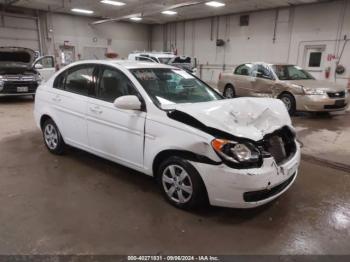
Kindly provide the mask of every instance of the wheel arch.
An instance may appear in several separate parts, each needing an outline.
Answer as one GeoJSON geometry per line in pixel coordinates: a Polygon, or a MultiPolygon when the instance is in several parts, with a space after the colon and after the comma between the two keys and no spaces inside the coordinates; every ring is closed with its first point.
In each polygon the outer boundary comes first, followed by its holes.
{"type": "Polygon", "coordinates": [[[233,84],[231,80],[230,82],[226,83],[224,87],[223,88],[222,94],[225,95],[226,90],[230,88],[232,89],[234,96],[238,96],[237,95],[236,89],[234,83],[233,84]]]}
{"type": "Polygon", "coordinates": [[[231,82],[229,82],[225,84],[224,88],[233,87],[234,89],[234,84],[231,82]]]}
{"type": "MultiPolygon", "coordinates": [[[[216,162],[209,159],[204,159],[204,161],[201,161],[200,155],[198,155],[195,153],[189,151],[173,149],[168,149],[170,150],[164,150],[158,153],[154,159],[152,166],[153,175],[155,179],[158,179],[157,169],[158,169],[162,162],[171,157],[178,157],[188,161],[198,161],[202,162],[207,161],[212,163],[213,164],[221,164],[216,162]]],[[[202,184],[204,188],[207,199],[209,197],[205,182],[204,181],[200,173],[196,168],[196,167],[192,165],[199,175],[202,184]]]]}
{"type": "Polygon", "coordinates": [[[54,117],[53,118],[51,114],[49,114],[45,113],[41,115],[40,118],[39,122],[41,130],[43,130],[43,126],[46,120],[50,119],[55,123],[61,134],[63,140],[65,143],[65,137],[57,122],[54,117]]]}
{"type": "Polygon", "coordinates": [[[290,97],[294,100],[292,101],[293,103],[292,107],[289,111],[288,109],[290,115],[294,115],[296,111],[297,111],[299,107],[299,103],[298,98],[297,100],[295,96],[292,92],[288,91],[284,91],[280,93],[277,97],[277,99],[278,99],[282,100],[281,99],[283,95],[287,95],[292,96],[290,97]]]}
{"type": "Polygon", "coordinates": [[[158,153],[155,157],[152,163],[152,168],[153,176],[156,177],[157,171],[157,170],[162,162],[168,158],[175,156],[190,161],[192,161],[204,163],[216,165],[222,163],[220,162],[216,162],[213,160],[207,157],[190,151],[177,149],[167,149],[158,153]]]}
{"type": "Polygon", "coordinates": [[[287,90],[283,91],[282,92],[278,94],[277,98],[280,99],[283,94],[287,94],[293,96],[294,100],[295,98],[295,97],[293,93],[289,91],[285,91],[287,90]]]}
{"type": "Polygon", "coordinates": [[[43,126],[46,120],[47,121],[48,119],[52,119],[50,120],[54,121],[52,117],[47,114],[43,114],[40,118],[40,126],[41,130],[43,130],[43,126]]]}

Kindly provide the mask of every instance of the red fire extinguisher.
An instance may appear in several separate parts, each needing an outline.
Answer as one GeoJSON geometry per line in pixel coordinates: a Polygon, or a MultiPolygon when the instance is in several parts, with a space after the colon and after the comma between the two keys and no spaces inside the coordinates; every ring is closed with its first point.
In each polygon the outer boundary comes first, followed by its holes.
{"type": "Polygon", "coordinates": [[[325,77],[327,80],[330,76],[331,67],[326,67],[325,70],[325,77]]]}

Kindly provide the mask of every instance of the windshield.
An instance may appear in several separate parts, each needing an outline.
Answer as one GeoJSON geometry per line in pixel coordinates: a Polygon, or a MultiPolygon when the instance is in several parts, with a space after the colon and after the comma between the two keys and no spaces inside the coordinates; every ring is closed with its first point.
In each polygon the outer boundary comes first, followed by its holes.
{"type": "Polygon", "coordinates": [[[163,64],[168,64],[171,59],[172,58],[166,58],[162,57],[164,58],[158,57],[159,62],[163,64]]]}
{"type": "Polygon", "coordinates": [[[307,72],[301,68],[297,66],[291,65],[273,65],[272,67],[274,71],[280,80],[303,80],[314,79],[314,77],[312,76],[307,72]]]}
{"type": "Polygon", "coordinates": [[[192,103],[214,101],[222,99],[221,95],[199,80],[183,70],[177,69],[158,68],[156,69],[148,68],[146,69],[134,69],[130,70],[140,83],[155,103],[160,106],[165,105],[184,103],[192,103]]]}

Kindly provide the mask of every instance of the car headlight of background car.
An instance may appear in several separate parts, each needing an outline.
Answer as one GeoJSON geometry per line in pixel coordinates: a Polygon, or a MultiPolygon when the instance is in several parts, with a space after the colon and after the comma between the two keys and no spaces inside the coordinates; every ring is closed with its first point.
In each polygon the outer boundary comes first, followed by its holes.
{"type": "Polygon", "coordinates": [[[305,87],[303,87],[303,90],[306,95],[323,95],[327,93],[323,90],[311,88],[305,87]]]}
{"type": "Polygon", "coordinates": [[[260,151],[256,147],[250,143],[246,142],[242,143],[223,139],[214,139],[211,144],[216,152],[222,159],[227,165],[237,168],[251,168],[258,167],[262,164],[260,151]]]}

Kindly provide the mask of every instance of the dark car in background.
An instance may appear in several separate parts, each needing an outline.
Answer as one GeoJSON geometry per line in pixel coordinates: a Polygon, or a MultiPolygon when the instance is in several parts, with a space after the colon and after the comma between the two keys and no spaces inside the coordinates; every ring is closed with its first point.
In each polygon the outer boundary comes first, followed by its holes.
{"type": "Polygon", "coordinates": [[[33,50],[27,48],[17,47],[0,47],[0,96],[9,96],[30,95],[34,96],[37,88],[41,82],[42,79],[39,72],[34,68],[35,54],[33,50]]]}

